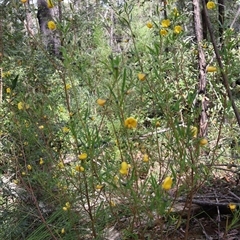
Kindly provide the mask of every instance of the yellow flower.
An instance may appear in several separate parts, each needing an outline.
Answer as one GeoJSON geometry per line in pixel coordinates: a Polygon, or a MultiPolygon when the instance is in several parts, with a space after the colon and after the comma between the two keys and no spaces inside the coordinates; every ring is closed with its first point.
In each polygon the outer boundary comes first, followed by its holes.
{"type": "Polygon", "coordinates": [[[56,29],[56,25],[54,21],[48,21],[47,25],[50,30],[55,30],[56,29]]]}
{"type": "Polygon", "coordinates": [[[158,120],[155,124],[155,127],[160,127],[160,125],[161,125],[159,121],[158,120]]]}
{"type": "Polygon", "coordinates": [[[231,203],[228,205],[231,211],[237,210],[236,209],[236,204],[231,203]]]}
{"type": "Polygon", "coordinates": [[[62,208],[64,211],[68,211],[71,207],[70,203],[68,202],[66,202],[64,207],[62,208]]]}
{"type": "Polygon", "coordinates": [[[61,208],[65,211],[69,210],[66,208],[68,207],[66,207],[61,208]]]}
{"type": "Polygon", "coordinates": [[[65,229],[63,227],[61,230],[61,234],[64,234],[65,233],[65,229]]]}
{"type": "Polygon", "coordinates": [[[163,182],[162,187],[164,190],[168,190],[171,189],[172,185],[172,178],[168,176],[168,177],[165,178],[163,182]]]}
{"type": "Polygon", "coordinates": [[[37,128],[42,129],[44,129],[44,127],[45,126],[41,125],[37,128]]]}
{"type": "Polygon", "coordinates": [[[18,108],[19,110],[23,110],[24,108],[24,103],[23,102],[19,102],[18,104],[18,108]]]}
{"type": "Polygon", "coordinates": [[[160,35],[162,36],[166,36],[168,33],[169,32],[165,29],[161,29],[159,32],[160,35]]]}
{"type": "Polygon", "coordinates": [[[21,0],[21,3],[26,3],[28,1],[26,0],[21,0]]]}
{"type": "Polygon", "coordinates": [[[96,190],[101,190],[103,187],[103,185],[97,185],[96,188],[96,190]]]}
{"type": "Polygon", "coordinates": [[[68,133],[70,131],[68,127],[67,128],[66,126],[62,128],[62,130],[64,133],[68,133]]]}
{"type": "Polygon", "coordinates": [[[65,85],[66,89],[67,90],[71,89],[71,85],[69,84],[67,84],[65,85]]]}
{"type": "Polygon", "coordinates": [[[22,172],[22,176],[25,176],[26,174],[26,172],[22,172]]]}
{"type": "Polygon", "coordinates": [[[168,28],[171,24],[170,20],[169,19],[165,19],[161,21],[161,26],[165,28],[168,28]]]}
{"type": "Polygon", "coordinates": [[[85,168],[79,165],[78,164],[75,168],[76,171],[80,172],[84,172],[85,169],[83,169],[85,168]]]}
{"type": "Polygon", "coordinates": [[[217,68],[213,66],[208,66],[206,70],[206,72],[216,72],[217,70],[217,68]]]}
{"type": "Polygon", "coordinates": [[[144,154],[143,157],[143,162],[149,162],[149,158],[148,154],[144,154]]]}
{"type": "Polygon", "coordinates": [[[121,164],[121,167],[119,171],[122,175],[127,175],[129,170],[129,164],[127,162],[123,161],[121,164]]]}
{"type": "Polygon", "coordinates": [[[178,25],[174,27],[174,33],[179,34],[181,33],[183,29],[182,28],[180,25],[178,25]]]}
{"type": "Polygon", "coordinates": [[[147,22],[146,26],[150,29],[154,26],[153,25],[151,22],[147,22]]]}
{"type": "Polygon", "coordinates": [[[204,146],[208,144],[208,140],[206,138],[202,138],[201,140],[200,138],[199,144],[200,146],[204,146]]]}
{"type": "Polygon", "coordinates": [[[53,8],[54,6],[53,2],[51,1],[53,0],[47,0],[47,7],[49,8],[53,8]]]}
{"type": "Polygon", "coordinates": [[[27,165],[27,168],[30,172],[32,170],[32,166],[31,165],[27,165]]]}
{"type": "MultiPolygon", "coordinates": [[[[1,74],[2,78],[9,77],[11,74],[11,72],[9,71],[5,72],[2,72],[2,76],[1,74]]],[[[1,55],[0,54],[0,56],[1,56],[1,55]]]]}
{"type": "Polygon", "coordinates": [[[196,138],[198,133],[198,128],[194,126],[191,126],[190,128],[192,136],[192,137],[196,138]]]}
{"type": "Polygon", "coordinates": [[[42,165],[44,164],[44,160],[41,158],[40,157],[39,164],[42,165]]]}
{"type": "Polygon", "coordinates": [[[97,103],[99,106],[104,106],[106,102],[106,100],[104,99],[99,99],[98,98],[97,103]]]}
{"type": "Polygon", "coordinates": [[[87,153],[83,153],[78,156],[79,160],[84,160],[88,157],[87,153]]]}
{"type": "Polygon", "coordinates": [[[65,168],[64,167],[64,163],[63,162],[59,162],[61,163],[58,163],[58,167],[61,169],[65,168]]]}
{"type": "Polygon", "coordinates": [[[209,1],[207,4],[207,9],[209,9],[210,10],[215,8],[216,6],[216,5],[213,1],[209,1]]]}
{"type": "Polygon", "coordinates": [[[125,127],[129,128],[130,129],[138,127],[137,126],[137,120],[135,118],[131,117],[130,117],[126,119],[124,123],[125,127]]]}
{"type": "Polygon", "coordinates": [[[66,202],[65,205],[67,209],[70,209],[71,206],[69,202],[66,202]]]}
{"type": "Polygon", "coordinates": [[[146,78],[146,74],[142,73],[140,73],[137,75],[139,80],[142,81],[144,81],[146,78]]]}
{"type": "Polygon", "coordinates": [[[11,88],[8,87],[6,90],[6,91],[9,95],[11,92],[11,88]]]}
{"type": "Polygon", "coordinates": [[[18,184],[19,182],[16,178],[15,180],[14,178],[13,183],[18,184]]]}
{"type": "Polygon", "coordinates": [[[110,206],[113,207],[117,206],[116,205],[116,203],[115,202],[111,200],[110,202],[110,206]]]}

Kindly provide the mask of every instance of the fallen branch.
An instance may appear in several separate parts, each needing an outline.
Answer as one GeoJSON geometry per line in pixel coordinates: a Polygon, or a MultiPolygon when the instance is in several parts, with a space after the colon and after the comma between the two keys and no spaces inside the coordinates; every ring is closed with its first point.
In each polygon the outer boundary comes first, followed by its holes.
{"type": "MultiPolygon", "coordinates": [[[[237,206],[240,206],[240,202],[231,202],[233,201],[227,202],[218,202],[208,201],[204,200],[204,201],[201,200],[197,200],[193,198],[192,201],[193,204],[197,204],[197,205],[205,207],[209,207],[213,206],[216,207],[228,207],[229,204],[233,204],[237,206]]],[[[180,197],[176,199],[180,202],[184,202],[188,201],[186,198],[180,197]]]]}

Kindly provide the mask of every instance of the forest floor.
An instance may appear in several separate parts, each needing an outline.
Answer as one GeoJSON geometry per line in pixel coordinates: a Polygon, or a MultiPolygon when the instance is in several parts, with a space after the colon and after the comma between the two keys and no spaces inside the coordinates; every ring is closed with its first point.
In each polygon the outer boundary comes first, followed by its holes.
{"type": "MultiPolygon", "coordinates": [[[[164,239],[174,240],[176,239],[199,240],[203,239],[210,240],[240,240],[240,215],[239,211],[240,199],[240,188],[239,179],[235,179],[230,176],[226,176],[220,179],[218,178],[213,180],[209,183],[201,188],[196,195],[193,196],[190,215],[191,215],[191,219],[189,225],[189,230],[186,235],[186,223],[182,223],[179,228],[172,233],[166,236],[164,239]],[[230,204],[234,208],[236,205],[236,209],[232,210],[230,208],[230,204]]],[[[182,215],[183,221],[187,216],[182,215]]],[[[185,213],[182,210],[181,214],[185,213]]]]}
{"type": "MultiPolygon", "coordinates": [[[[220,174],[214,174],[214,177],[200,186],[189,201],[189,197],[183,196],[179,196],[175,197],[174,191],[168,195],[173,199],[174,204],[168,217],[166,218],[157,218],[150,222],[143,216],[140,224],[135,224],[133,230],[135,238],[129,237],[125,237],[125,229],[129,229],[129,223],[132,222],[130,217],[119,214],[119,221],[112,224],[105,229],[104,240],[131,240],[135,239],[144,240],[200,240],[204,239],[209,240],[240,240],[240,174],[239,167],[235,165],[225,165],[221,167],[220,174]],[[237,207],[231,210],[230,206],[237,207]]],[[[92,239],[91,235],[84,237],[84,240],[92,239]]]]}
{"type": "MultiPolygon", "coordinates": [[[[240,240],[240,189],[239,176],[230,172],[221,177],[218,176],[214,179],[201,187],[197,193],[193,195],[192,202],[189,208],[187,206],[187,200],[180,197],[173,206],[173,210],[172,213],[176,220],[175,224],[172,225],[168,223],[168,219],[161,220],[157,220],[147,227],[143,224],[135,227],[134,231],[140,240],[200,240],[204,239],[209,240],[240,240]],[[186,226],[188,216],[190,220],[188,227],[186,226]],[[237,209],[230,209],[229,204],[234,207],[237,209]],[[186,228],[189,231],[186,233],[186,228]]],[[[112,240],[121,240],[121,231],[126,227],[124,222],[116,224],[112,233],[105,239],[112,240]]],[[[126,238],[130,240],[137,238],[126,238]]]]}

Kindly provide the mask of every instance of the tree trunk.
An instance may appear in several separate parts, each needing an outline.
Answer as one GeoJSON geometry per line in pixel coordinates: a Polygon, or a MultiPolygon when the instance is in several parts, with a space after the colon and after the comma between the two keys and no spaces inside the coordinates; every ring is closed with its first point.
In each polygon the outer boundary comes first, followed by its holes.
{"type": "Polygon", "coordinates": [[[203,28],[201,18],[201,12],[199,0],[193,0],[194,13],[194,17],[195,33],[197,41],[198,49],[198,61],[199,73],[198,100],[198,106],[201,106],[199,119],[200,117],[200,136],[206,136],[207,134],[208,121],[207,112],[207,108],[206,87],[206,82],[207,84],[206,75],[206,61],[204,52],[202,47],[203,33],[203,28]]]}
{"type": "Polygon", "coordinates": [[[52,30],[48,29],[47,23],[50,21],[54,21],[55,23],[58,18],[59,12],[58,14],[58,10],[56,7],[52,8],[48,8],[47,6],[47,2],[44,0],[37,0],[38,7],[38,11],[37,16],[40,28],[40,31],[42,35],[42,38],[43,44],[46,48],[49,53],[58,57],[60,56],[60,49],[59,49],[61,45],[60,40],[60,38],[57,30],[52,30]]]}
{"type": "MultiPolygon", "coordinates": [[[[201,26],[202,24],[202,29],[203,39],[207,40],[207,27],[206,18],[205,14],[203,10],[201,10],[201,15],[202,19],[201,24],[202,22],[201,26]]],[[[205,0],[205,4],[207,4],[208,0],[205,0]]]]}

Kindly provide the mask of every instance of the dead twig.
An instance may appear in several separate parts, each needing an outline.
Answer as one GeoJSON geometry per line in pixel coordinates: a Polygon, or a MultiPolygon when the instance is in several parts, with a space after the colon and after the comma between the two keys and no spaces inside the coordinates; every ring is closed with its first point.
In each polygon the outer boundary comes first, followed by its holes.
{"type": "MultiPolygon", "coordinates": [[[[216,206],[217,210],[217,217],[216,221],[217,219],[218,229],[218,239],[220,240],[220,234],[219,236],[221,229],[221,225],[220,227],[221,219],[220,213],[219,206],[216,206]]],[[[215,198],[217,203],[219,203],[219,201],[215,190],[214,192],[215,198]]]]}
{"type": "Polygon", "coordinates": [[[235,194],[233,192],[229,191],[230,196],[231,195],[240,201],[240,197],[239,197],[235,194]]]}
{"type": "Polygon", "coordinates": [[[206,239],[207,240],[213,240],[213,238],[207,234],[207,233],[204,227],[201,222],[197,219],[196,219],[200,226],[201,226],[203,234],[205,235],[206,239]]]}

